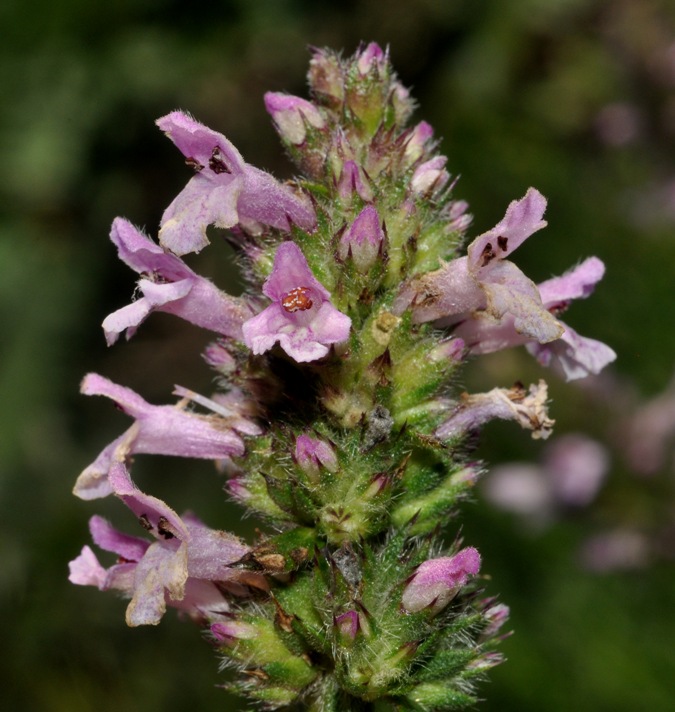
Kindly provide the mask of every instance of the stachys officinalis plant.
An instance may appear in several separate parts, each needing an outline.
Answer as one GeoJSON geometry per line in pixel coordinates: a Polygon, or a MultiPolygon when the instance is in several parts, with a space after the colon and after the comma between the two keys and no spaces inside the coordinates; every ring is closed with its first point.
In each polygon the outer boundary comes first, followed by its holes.
{"type": "Polygon", "coordinates": [[[215,334],[203,356],[217,375],[217,391],[207,397],[178,386],[174,405],[152,405],[132,390],[93,373],[84,377],[82,393],[109,397],[132,420],[129,428],[101,452],[76,480],[75,495],[86,500],[114,495],[128,507],[145,532],[124,534],[98,515],[89,520],[95,546],[118,557],[107,569],[88,545],[70,565],[71,582],[119,591],[129,599],[125,617],[129,626],[158,624],[169,605],[198,623],[234,675],[231,688],[266,709],[291,708],[319,711],[460,709],[476,703],[476,683],[501,659],[497,646],[508,609],[486,593],[479,551],[458,537],[457,509],[475,485],[481,467],[470,460],[469,436],[492,418],[511,419],[542,439],[551,433],[545,381],[468,395],[456,387],[458,373],[468,357],[522,344],[543,364],[559,367],[570,380],[598,371],[615,356],[606,345],[579,335],[559,319],[572,299],[589,296],[605,267],[593,256],[565,274],[536,285],[509,259],[523,241],[544,227],[545,198],[533,187],[507,207],[504,217],[492,230],[472,237],[466,203],[454,198],[454,185],[428,123],[409,124],[414,102],[393,71],[386,51],[371,43],[347,59],[327,50],[314,50],[309,67],[309,99],[269,92],[264,103],[299,176],[285,183],[248,164],[229,140],[178,110],[156,122],[181,152],[190,171],[188,183],[163,213],[157,241],[120,217],[113,222],[111,238],[122,260],[139,275],[135,300],[105,318],[102,328],[110,345],[124,332],[128,339],[153,311],[170,312],[215,334]],[[180,515],[165,502],[138,489],[130,472],[133,457],[144,453],[214,460],[226,479],[227,495],[264,523],[266,533],[252,543],[205,524],[192,513],[180,515]],[[242,297],[231,296],[189,268],[181,257],[208,247],[207,226],[221,227],[237,251],[247,288],[242,297]],[[448,546],[440,529],[453,524],[448,546]]]}

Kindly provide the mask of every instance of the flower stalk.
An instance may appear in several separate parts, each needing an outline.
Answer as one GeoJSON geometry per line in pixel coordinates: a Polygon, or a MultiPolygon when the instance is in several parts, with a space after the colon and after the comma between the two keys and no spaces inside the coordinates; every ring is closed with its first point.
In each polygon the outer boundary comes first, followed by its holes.
{"type": "Polygon", "coordinates": [[[236,671],[232,688],[269,710],[296,705],[309,710],[455,710],[476,703],[476,683],[502,658],[495,649],[509,609],[481,595],[484,585],[480,553],[460,540],[445,546],[440,530],[449,524],[456,533],[458,505],[470,494],[482,468],[467,459],[471,434],[494,418],[514,420],[540,438],[551,432],[545,382],[529,386],[500,384],[486,394],[463,394],[451,386],[468,356],[523,344],[545,365],[559,363],[570,379],[598,370],[615,357],[610,348],[579,336],[556,318],[572,299],[587,296],[602,274],[602,262],[592,257],[570,273],[537,286],[508,258],[523,241],[544,227],[545,198],[533,188],[509,206],[502,222],[464,247],[471,220],[426,121],[409,128],[414,103],[393,72],[387,52],[372,43],[346,60],[328,50],[315,50],[309,67],[310,99],[269,92],[264,103],[300,177],[284,184],[248,163],[225,137],[177,110],[156,122],[183,154],[193,176],[163,215],[157,242],[118,217],[110,234],[122,260],[140,275],[138,299],[107,317],[102,325],[110,345],[125,331],[127,339],[154,310],[172,313],[215,334],[203,357],[218,376],[219,391],[208,395],[176,387],[177,405],[151,406],[133,391],[92,373],[83,380],[82,393],[110,397],[134,422],[79,476],[74,493],[84,499],[117,496],[145,530],[143,538],[120,533],[99,516],[89,524],[95,544],[120,558],[106,570],[87,545],[71,565],[71,582],[121,591],[129,600],[128,625],[157,624],[168,606],[183,609],[205,629],[227,665],[236,671]],[[212,459],[226,476],[229,496],[268,526],[258,542],[246,543],[140,491],[131,476],[132,459],[142,453],[212,459]],[[208,246],[208,226],[230,230],[250,284],[243,297],[232,297],[188,268],[180,257],[208,246]]]}

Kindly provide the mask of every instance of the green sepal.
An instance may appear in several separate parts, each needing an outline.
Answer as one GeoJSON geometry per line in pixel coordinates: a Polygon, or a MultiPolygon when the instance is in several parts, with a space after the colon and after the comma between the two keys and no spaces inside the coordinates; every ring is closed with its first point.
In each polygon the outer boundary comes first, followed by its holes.
{"type": "Polygon", "coordinates": [[[416,686],[406,695],[406,699],[414,704],[413,710],[427,711],[442,710],[457,710],[473,705],[477,702],[477,698],[450,685],[436,682],[427,682],[416,686]]]}
{"type": "Polygon", "coordinates": [[[453,678],[464,670],[470,661],[476,657],[476,650],[468,648],[460,648],[456,649],[441,650],[430,659],[426,661],[416,676],[419,681],[424,682],[443,679],[448,680],[453,678]]]}
{"type": "Polygon", "coordinates": [[[268,538],[252,550],[251,557],[264,568],[278,572],[288,572],[296,570],[306,564],[317,543],[317,533],[315,529],[306,527],[297,527],[282,534],[268,538]]]}
{"type": "Polygon", "coordinates": [[[279,508],[291,515],[299,524],[314,524],[317,514],[317,507],[308,495],[304,487],[296,480],[289,477],[283,480],[261,472],[265,480],[269,495],[279,508]]]}
{"type": "Polygon", "coordinates": [[[418,535],[427,533],[446,520],[448,514],[467,493],[467,482],[458,481],[457,473],[452,473],[439,484],[426,494],[412,499],[404,499],[392,510],[391,519],[393,524],[400,527],[409,524],[411,534],[418,535]]]}

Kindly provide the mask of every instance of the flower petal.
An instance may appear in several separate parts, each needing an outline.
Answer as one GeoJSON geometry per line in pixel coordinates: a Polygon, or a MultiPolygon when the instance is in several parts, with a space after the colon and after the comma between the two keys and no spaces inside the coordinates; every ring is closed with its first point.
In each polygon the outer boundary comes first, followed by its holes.
{"type": "Polygon", "coordinates": [[[604,367],[616,359],[616,354],[610,347],[599,341],[582,336],[565,324],[565,331],[561,338],[546,344],[527,344],[526,348],[543,366],[549,366],[553,363],[558,365],[568,381],[584,378],[590,375],[599,373],[604,367]]]}
{"type": "Polygon", "coordinates": [[[506,211],[504,218],[493,228],[475,239],[468,247],[469,269],[482,279],[482,271],[486,268],[495,260],[499,260],[508,256],[530,236],[547,225],[543,218],[547,202],[543,195],[533,188],[529,188],[526,194],[522,199],[511,202],[506,211]]]}
{"type": "Polygon", "coordinates": [[[537,385],[531,385],[528,392],[519,384],[510,389],[496,388],[486,393],[472,394],[464,394],[461,403],[451,417],[437,429],[436,434],[439,438],[446,439],[460,436],[494,419],[515,420],[524,428],[532,430],[532,437],[545,439],[550,435],[554,421],[548,417],[547,406],[548,395],[546,383],[541,379],[537,385]]]}

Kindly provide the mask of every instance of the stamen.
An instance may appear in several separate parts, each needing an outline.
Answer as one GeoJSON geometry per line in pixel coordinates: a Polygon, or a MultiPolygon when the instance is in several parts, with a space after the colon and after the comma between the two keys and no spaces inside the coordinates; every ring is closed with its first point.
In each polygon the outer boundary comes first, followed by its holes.
{"type": "Polygon", "coordinates": [[[311,290],[306,287],[298,287],[285,294],[280,303],[286,312],[291,313],[308,310],[312,307],[313,302],[309,295],[311,294],[311,290]]]}

